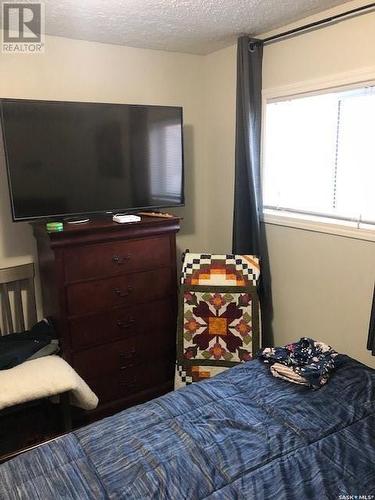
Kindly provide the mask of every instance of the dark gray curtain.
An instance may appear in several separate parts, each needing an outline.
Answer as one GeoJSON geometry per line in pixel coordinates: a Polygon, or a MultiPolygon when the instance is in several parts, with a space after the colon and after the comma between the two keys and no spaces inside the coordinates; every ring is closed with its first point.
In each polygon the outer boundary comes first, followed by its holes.
{"type": "Polygon", "coordinates": [[[240,254],[254,254],[261,258],[261,277],[259,287],[259,292],[262,314],[263,345],[272,345],[273,341],[271,324],[272,320],[272,312],[271,289],[267,247],[264,231],[264,225],[261,221],[262,209],[262,203],[260,173],[260,162],[262,99],[261,95],[262,85],[262,66],[263,46],[261,41],[245,36],[238,38],[237,51],[237,83],[236,116],[235,176],[235,187],[233,233],[233,253],[240,254]]]}
{"type": "Polygon", "coordinates": [[[375,356],[375,285],[374,287],[374,291],[373,298],[372,307],[369,326],[369,330],[367,348],[368,350],[372,351],[372,355],[375,356]]]}

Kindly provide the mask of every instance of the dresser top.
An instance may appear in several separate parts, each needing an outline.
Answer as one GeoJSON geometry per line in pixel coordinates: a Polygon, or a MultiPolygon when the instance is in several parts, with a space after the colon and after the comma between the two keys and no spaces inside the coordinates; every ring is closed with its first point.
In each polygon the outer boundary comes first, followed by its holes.
{"type": "Polygon", "coordinates": [[[63,224],[63,231],[47,231],[45,222],[32,223],[34,234],[37,239],[47,237],[53,243],[58,244],[63,244],[70,243],[77,240],[87,241],[87,242],[99,239],[135,238],[165,232],[178,232],[181,218],[177,217],[163,217],[141,216],[141,221],[121,224],[112,221],[111,215],[106,217],[94,218],[85,223],[74,224],[65,222],[63,224]]]}

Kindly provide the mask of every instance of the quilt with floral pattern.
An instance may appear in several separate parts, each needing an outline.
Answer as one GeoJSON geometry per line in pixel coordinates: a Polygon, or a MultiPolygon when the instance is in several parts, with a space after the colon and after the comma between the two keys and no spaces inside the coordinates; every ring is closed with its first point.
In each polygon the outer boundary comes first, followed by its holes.
{"type": "Polygon", "coordinates": [[[252,359],[258,350],[260,341],[259,310],[257,287],[259,276],[259,259],[251,255],[220,255],[185,253],[181,281],[177,337],[177,354],[175,387],[179,388],[201,380],[210,378],[228,368],[252,359]]]}

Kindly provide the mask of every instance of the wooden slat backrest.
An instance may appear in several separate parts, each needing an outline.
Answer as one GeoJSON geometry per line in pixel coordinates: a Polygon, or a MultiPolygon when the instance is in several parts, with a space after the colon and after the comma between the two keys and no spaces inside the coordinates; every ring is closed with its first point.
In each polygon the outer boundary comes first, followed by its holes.
{"type": "Polygon", "coordinates": [[[0,327],[0,335],[4,335],[16,331],[23,331],[36,322],[36,309],[34,279],[35,274],[34,265],[31,263],[4,269],[0,269],[0,301],[2,324],[2,330],[0,327]],[[25,290],[27,298],[27,318],[25,318],[25,304],[23,304],[23,290],[25,290]],[[9,298],[13,294],[13,303],[9,298]]]}

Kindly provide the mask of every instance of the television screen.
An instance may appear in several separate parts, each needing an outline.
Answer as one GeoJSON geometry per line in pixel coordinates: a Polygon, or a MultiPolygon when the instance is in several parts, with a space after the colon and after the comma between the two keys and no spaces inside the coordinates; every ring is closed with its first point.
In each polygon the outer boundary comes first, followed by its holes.
{"type": "Polygon", "coordinates": [[[58,102],[4,99],[1,102],[2,127],[12,207],[13,219],[17,220],[86,214],[114,211],[130,211],[177,206],[184,204],[183,181],[182,107],[66,102],[58,102]]]}

